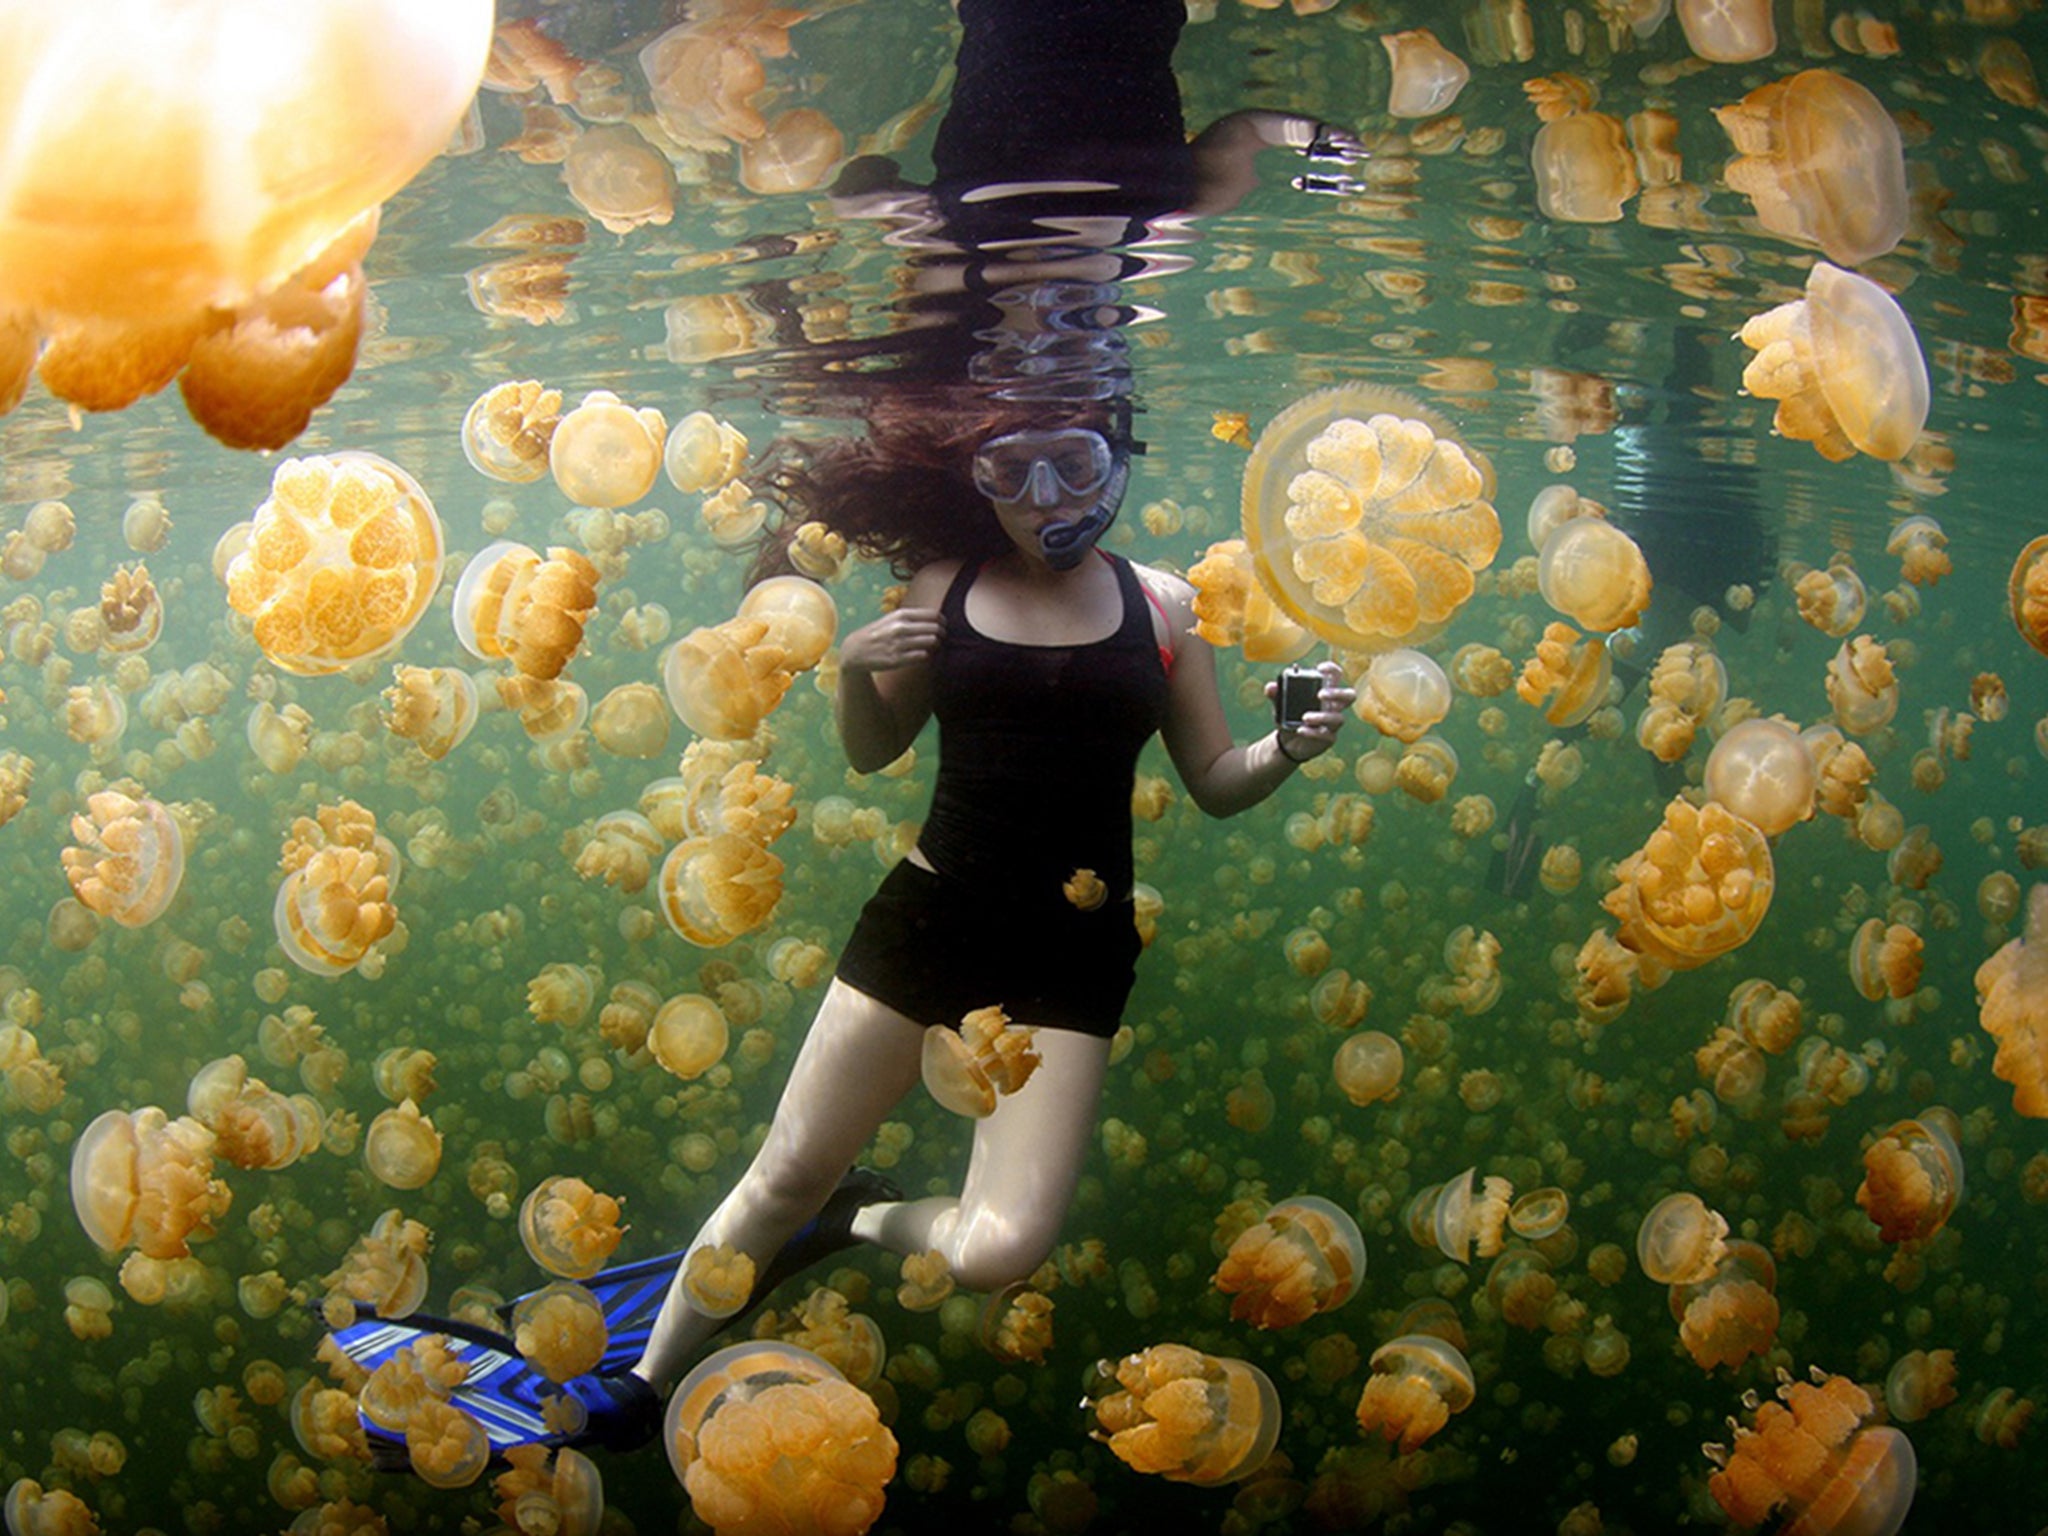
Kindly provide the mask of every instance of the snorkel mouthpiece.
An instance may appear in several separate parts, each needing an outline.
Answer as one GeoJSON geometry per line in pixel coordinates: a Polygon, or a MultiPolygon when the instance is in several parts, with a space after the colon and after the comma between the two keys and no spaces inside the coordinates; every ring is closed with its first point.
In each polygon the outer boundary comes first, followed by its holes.
{"type": "MultiPolygon", "coordinates": [[[[1066,571],[1075,568],[1116,519],[1129,475],[1129,461],[1126,452],[1117,450],[1113,469],[1096,503],[1079,518],[1052,522],[1041,528],[1038,535],[1041,558],[1054,571],[1066,571]]],[[[1035,494],[1038,484],[1037,475],[1047,466],[1033,465],[1032,486],[1035,494]]]]}

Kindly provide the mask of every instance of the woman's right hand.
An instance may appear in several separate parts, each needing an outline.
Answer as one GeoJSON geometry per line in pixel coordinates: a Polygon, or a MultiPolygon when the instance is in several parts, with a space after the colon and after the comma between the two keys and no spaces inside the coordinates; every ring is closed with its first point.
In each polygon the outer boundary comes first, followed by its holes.
{"type": "Polygon", "coordinates": [[[901,607],[849,633],[841,642],[839,656],[841,670],[862,673],[883,672],[929,661],[935,654],[944,636],[944,622],[940,609],[901,607]]]}

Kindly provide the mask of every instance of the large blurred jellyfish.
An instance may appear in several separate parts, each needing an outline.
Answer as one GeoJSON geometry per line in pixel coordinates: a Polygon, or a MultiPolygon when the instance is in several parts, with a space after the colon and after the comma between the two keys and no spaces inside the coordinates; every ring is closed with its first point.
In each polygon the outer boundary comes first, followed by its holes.
{"type": "Polygon", "coordinates": [[[1753,1428],[1738,1426],[1732,1448],[1711,1446],[1708,1452],[1721,1466],[1709,1479],[1709,1491],[1734,1524],[1754,1528],[1781,1509],[1792,1521],[1784,1528],[1824,1536],[1893,1536],[1905,1521],[1917,1484],[1917,1459],[1911,1442],[1896,1428],[1868,1423],[1877,1409],[1869,1394],[1845,1378],[1815,1372],[1816,1384],[1787,1381],[1777,1393],[1782,1402],[1765,1402],[1756,1409],[1753,1428]]]}

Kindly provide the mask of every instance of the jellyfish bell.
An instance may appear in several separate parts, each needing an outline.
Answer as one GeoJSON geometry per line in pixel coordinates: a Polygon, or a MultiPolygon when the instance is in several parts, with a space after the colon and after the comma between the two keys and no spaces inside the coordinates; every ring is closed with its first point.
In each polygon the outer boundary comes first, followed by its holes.
{"type": "Polygon", "coordinates": [[[1366,1268],[1366,1251],[1355,1219],[1322,1197],[1303,1194],[1278,1203],[1236,1238],[1213,1279],[1216,1289],[1233,1297],[1232,1318],[1262,1329],[1288,1327],[1341,1306],[1355,1294],[1366,1268]]]}
{"type": "Polygon", "coordinates": [[[1756,354],[1744,369],[1743,387],[1753,395],[1779,401],[1773,425],[1785,437],[1812,442],[1823,456],[1840,462],[1859,451],[1887,461],[1904,458],[1926,422],[1931,394],[1927,372],[1914,329],[1896,300],[1870,280],[1821,260],[1809,271],[1804,296],[1748,320],[1739,335],[1756,354]]]}
{"type": "Polygon", "coordinates": [[[1708,797],[1757,827],[1766,837],[1776,837],[1813,813],[1816,777],[1813,761],[1799,732],[1781,719],[1759,717],[1742,721],[1721,736],[1708,756],[1703,779],[1708,797]]]}
{"type": "Polygon", "coordinates": [[[1543,488],[1532,500],[1526,517],[1526,529],[1531,547],[1540,553],[1551,534],[1564,523],[1583,517],[1606,519],[1606,509],[1600,504],[1583,496],[1569,484],[1553,484],[1543,488]]]}
{"type": "Polygon", "coordinates": [[[807,106],[784,111],[769,122],[765,133],[740,145],[739,180],[748,191],[765,196],[810,191],[822,186],[845,157],[845,141],[838,127],[823,113],[807,106]]]}
{"type": "Polygon", "coordinates": [[[1447,419],[1396,391],[1356,381],[1306,396],[1274,416],[1256,442],[1244,475],[1243,528],[1258,582],[1286,613],[1328,642],[1346,649],[1373,652],[1442,627],[1476,590],[1475,573],[1493,563],[1501,537],[1491,465],[1462,442],[1447,419]]]}
{"type": "Polygon", "coordinates": [[[1443,46],[1427,28],[1419,28],[1380,35],[1390,63],[1392,78],[1387,110],[1395,118],[1430,118],[1450,109],[1470,77],[1469,66],[1443,46]]]}
{"type": "Polygon", "coordinates": [[[1397,1441],[1403,1456],[1415,1450],[1475,1400],[1476,1391],[1472,1368],[1461,1350],[1446,1339],[1427,1333],[1408,1333],[1390,1340],[1376,1348],[1369,1360],[1372,1372],[1355,1411],[1362,1431],[1377,1431],[1390,1441],[1397,1441]]]}
{"type": "Polygon", "coordinates": [[[1865,1176],[1856,1193],[1856,1203],[1877,1226],[1880,1239],[1888,1243],[1922,1242],[1941,1230],[1965,1196],[1964,1161],[1956,1140],[1960,1129],[1953,1112],[1938,1106],[1914,1118],[1898,1122],[1866,1148],[1863,1159],[1865,1176]]]}
{"type": "Polygon", "coordinates": [[[1633,626],[1649,602],[1652,581],[1640,549],[1625,531],[1604,520],[1581,518],[1564,522],[1547,538],[1539,558],[1538,587],[1546,603],[1584,629],[1602,633],[1633,626]]]}
{"type": "Polygon", "coordinates": [[[1843,642],[1829,666],[1824,680],[1836,723],[1842,731],[1859,736],[1872,733],[1890,722],[1896,713],[1899,695],[1895,669],[1884,646],[1865,634],[1843,642]]]}
{"type": "Polygon", "coordinates": [[[1036,1029],[1012,1024],[999,1006],[974,1010],[965,1016],[958,1031],[934,1027],[925,1031],[921,1072],[927,1090],[944,1109],[971,1118],[983,1118],[994,1112],[999,1098],[1019,1091],[1029,1080],[1041,1061],[1033,1045],[1036,1029]]]}
{"type": "Polygon", "coordinates": [[[1353,711],[1383,734],[1405,742],[1414,742],[1448,716],[1451,704],[1451,687],[1448,677],[1434,659],[1419,651],[1401,648],[1375,655],[1360,680],[1353,711]]]}
{"type": "Polygon", "coordinates": [[[1095,1421],[1089,1433],[1135,1470],[1203,1487],[1239,1480],[1264,1464],[1277,1442],[1282,1417],[1277,1391],[1263,1371],[1243,1360],[1205,1355],[1182,1344],[1159,1344],[1117,1362],[1099,1361],[1089,1383],[1087,1404],[1095,1421]]]}
{"type": "Polygon", "coordinates": [[[725,1057],[729,1039],[728,1019],[715,1002],[699,994],[679,994],[666,1000],[656,1013],[648,1032],[648,1044],[657,1062],[677,1078],[688,1082],[701,1076],[725,1057]]]}
{"type": "Polygon", "coordinates": [[[1770,0],[1676,0],[1676,12],[1688,46],[1697,57],[1710,63],[1745,63],[1768,57],[1776,49],[1776,35],[1770,0]]]}
{"type": "Polygon", "coordinates": [[[125,927],[142,927],[162,915],[181,886],[185,865],[184,831],[164,805],[146,796],[132,797],[114,790],[101,790],[87,797],[86,810],[71,817],[72,845],[62,850],[61,863],[80,905],[125,927]]]}
{"type": "Polygon", "coordinates": [[[470,676],[456,668],[420,668],[401,664],[393,668],[393,685],[383,693],[385,723],[394,735],[412,742],[429,760],[440,761],[467,739],[480,713],[479,694],[470,676]]]}
{"type": "Polygon", "coordinates": [[[2048,533],[2031,540],[2016,557],[2008,579],[2009,610],[2020,635],[2038,652],[2048,656],[2048,533]]]}
{"type": "Polygon", "coordinates": [[[734,481],[744,465],[748,440],[733,426],[702,410],[686,414],[672,427],[664,447],[663,466],[672,485],[684,494],[715,493],[734,481]]]}
{"type": "Polygon", "coordinates": [[[1759,1527],[1781,1509],[1791,1519],[1785,1530],[1855,1534],[1859,1536],[1894,1536],[1904,1523],[1917,1487],[1917,1458],[1910,1440],[1895,1427],[1869,1423],[1876,1406],[1868,1393],[1845,1378],[1815,1371],[1813,1383],[1782,1380],[1776,1401],[1764,1402],[1756,1409],[1754,1427],[1738,1425],[1732,1448],[1719,1450],[1720,1468],[1708,1478],[1708,1490],[1734,1525],[1759,1527]]]}
{"type": "Polygon", "coordinates": [[[805,576],[785,575],[768,578],[749,589],[739,604],[734,617],[743,620],[758,620],[766,624],[772,643],[786,652],[782,665],[795,673],[809,670],[820,664],[836,635],[838,619],[837,606],[826,586],[805,576]]]}
{"type": "Polygon", "coordinates": [[[556,1281],[520,1299],[510,1318],[510,1331],[519,1354],[551,1382],[562,1383],[595,1370],[609,1340],[602,1307],[590,1290],[572,1281],[556,1281]]]}
{"type": "Polygon", "coordinates": [[[674,211],[674,178],[668,163],[639,131],[629,126],[608,124],[585,130],[576,137],[563,164],[563,177],[573,201],[615,234],[625,234],[644,224],[669,224],[674,211]]]}
{"type": "Polygon", "coordinates": [[[522,676],[548,682],[557,678],[582,645],[585,625],[595,608],[599,571],[581,552],[561,546],[550,546],[545,557],[524,544],[500,539],[473,556],[458,579],[450,611],[456,634],[464,649],[479,660],[508,660],[522,676]]]}
{"type": "Polygon", "coordinates": [[[1998,1042],[1993,1064],[1993,1076],[2012,1085],[2015,1112],[2029,1118],[2048,1118],[2048,883],[2036,883],[2027,894],[2023,933],[2005,944],[1978,967],[1974,979],[1982,1028],[1998,1042]]]}
{"type": "Polygon", "coordinates": [[[1880,101],[1867,88],[1832,70],[1810,69],[1756,88],[1735,105],[1714,111],[1738,153],[1724,173],[1730,188],[1749,196],[1766,231],[1822,250],[1831,261],[1851,268],[1891,252],[1906,232],[1909,204],[1903,147],[1898,127],[1880,101]]]}
{"type": "Polygon", "coordinates": [[[1795,584],[1795,596],[1801,617],[1825,634],[1837,639],[1850,634],[1862,620],[1867,608],[1867,591],[1862,580],[1847,557],[1838,555],[1826,568],[1807,571],[1795,584]]]}
{"type": "Polygon", "coordinates": [[[465,414],[461,434],[465,457],[475,470],[502,483],[530,483],[548,473],[550,444],[560,414],[561,394],[533,380],[499,382],[477,397],[465,414]]]}
{"type": "Polygon", "coordinates": [[[1193,633],[1215,646],[1240,645],[1248,662],[1292,662],[1307,652],[1316,640],[1312,634],[1282,611],[1257,577],[1248,545],[1242,538],[1213,542],[1187,574],[1194,588],[1193,611],[1197,620],[1193,633]]]}
{"type": "Polygon", "coordinates": [[[519,1235],[530,1257],[551,1274],[570,1280],[584,1280],[602,1269],[624,1235],[618,1223],[621,1202],[598,1191],[578,1177],[552,1174],[534,1187],[521,1204],[518,1216],[519,1235]]]}
{"type": "Polygon", "coordinates": [[[588,393],[576,408],[560,417],[550,442],[549,460],[558,488],[578,506],[617,508],[627,506],[644,498],[652,489],[662,467],[667,428],[661,412],[652,406],[634,410],[608,390],[588,393]]]}
{"type": "Polygon", "coordinates": [[[1646,1213],[1637,1231],[1637,1259],[1645,1274],[1655,1282],[1674,1286],[1695,1283],[1710,1277],[1726,1251],[1727,1221],[1695,1195],[1683,1191],[1663,1198],[1646,1213]]]}
{"type": "Polygon", "coordinates": [[[1621,219],[1625,203],[1641,189],[1638,170],[1620,121],[1607,114],[1594,111],[1579,111],[1544,123],[1537,131],[1530,151],[1538,208],[1547,219],[1575,223],[1611,223],[1621,219]]]}

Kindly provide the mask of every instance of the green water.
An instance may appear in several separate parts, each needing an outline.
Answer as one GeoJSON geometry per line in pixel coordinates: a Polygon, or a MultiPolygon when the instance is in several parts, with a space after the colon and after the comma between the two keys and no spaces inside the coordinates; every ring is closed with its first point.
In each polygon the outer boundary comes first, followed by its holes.
{"type": "MultiPolygon", "coordinates": [[[[1896,56],[1843,53],[1799,4],[1768,61],[1674,70],[1690,58],[1675,22],[1615,52],[1595,9],[1533,8],[1525,60],[1486,40],[1502,35],[1502,8],[1341,6],[1323,16],[1238,9],[1188,29],[1176,59],[1190,126],[1242,106],[1287,107],[1390,134],[1381,33],[1426,24],[1474,66],[1456,107],[1467,137],[1424,156],[1383,142],[1367,195],[1318,199],[1293,191],[1275,155],[1261,186],[1185,248],[1189,270],[1131,285],[1125,298],[1160,312],[1132,333],[1148,450],[1110,543],[1183,570],[1236,528],[1241,450],[1210,433],[1213,413],[1247,412],[1254,431],[1283,404],[1323,383],[1368,378],[1418,394],[1491,458],[1506,533],[1497,570],[1529,555],[1523,509],[1544,484],[1608,500],[1620,452],[1613,420],[1544,412],[1537,369],[1604,379],[1621,403],[1664,400],[1681,349],[1701,357],[1697,432],[1725,455],[1754,462],[1755,510],[1779,563],[1852,557],[1873,594],[1863,629],[1888,641],[1902,700],[1892,728],[1866,738],[1878,786],[1944,861],[1924,890],[1891,885],[1886,863],[1827,816],[1794,828],[1775,847],[1776,896],[1760,932],[1738,952],[1639,993],[1603,1028],[1583,1027],[1569,959],[1604,919],[1610,867],[1643,843],[1668,796],[1632,737],[1584,740],[1585,774],[1542,815],[1550,843],[1572,842],[1586,876],[1572,892],[1509,901],[1486,891],[1491,834],[1461,838],[1453,806],[1485,794],[1504,816],[1551,731],[1519,700],[1459,697],[1441,732],[1463,769],[1448,797],[1382,796],[1363,853],[1297,852],[1285,835],[1321,793],[1352,790],[1366,727],[1339,743],[1344,769],[1224,824],[1183,799],[1138,829],[1139,876],[1165,896],[1128,1016],[1136,1036],[1112,1073],[1104,1113],[1143,1137],[1144,1155],[1097,1154],[1063,1238],[1105,1243],[1112,1277],[1054,1291],[1056,1343],[1044,1366],[1017,1367],[894,1301],[895,1260],[868,1254],[840,1276],[893,1352],[933,1351],[937,1382],[900,1371],[886,1404],[902,1449],[880,1530],[1038,1529],[1027,1491],[1035,1474],[1067,1468],[1093,1484],[1097,1531],[1247,1529],[1230,1489],[1193,1490],[1138,1476],[1089,1439],[1075,1409],[1088,1365],[1169,1339],[1252,1361],[1273,1376],[1285,1407],[1279,1446],[1302,1488],[1320,1486],[1270,1529],[1557,1530],[1571,1510],[1596,1505],[1607,1530],[1718,1521],[1701,1448],[1780,1370],[1880,1381],[1915,1348],[1952,1349],[1958,1399],[1907,1429],[1920,1459],[1910,1530],[2033,1532],[2048,1523],[2037,1464],[2047,1425],[2013,1449],[1978,1434],[1988,1398],[2048,1391],[2048,1130],[2017,1115],[1977,1023],[1975,967],[2017,930],[1986,924],[1980,882],[1999,870],[2030,883],[2019,832],[2048,820],[2048,662],[2022,644],[2006,614],[2013,557],[2043,530],[2044,363],[2013,348],[2014,294],[2048,292],[2048,121],[1997,98],[1974,70],[1984,44],[2007,36],[2047,68],[2039,17],[1976,24],[1961,9],[1874,5],[1896,56]],[[1904,123],[1914,222],[1899,249],[1864,268],[1897,292],[1927,357],[1934,402],[1911,475],[1866,457],[1827,463],[1737,390],[1748,352],[1728,337],[1794,295],[1812,254],[1757,229],[1711,112],[1767,80],[1824,64],[1864,84],[1904,123]],[[1586,1322],[1606,1316],[1632,1347],[1606,1380],[1485,1299],[1487,1267],[1420,1248],[1400,1222],[1412,1192],[1475,1166],[1572,1195],[1577,1255],[1556,1265],[1586,1322]],[[1587,1272],[1665,1193],[1691,1189],[1765,1245],[1804,1218],[1810,1250],[1780,1253],[1775,1348],[1733,1370],[1702,1371],[1681,1350],[1664,1291],[1631,1264],[1612,1286],[1587,1272]],[[1528,151],[1536,128],[1524,81],[1567,69],[1599,84],[1599,110],[1678,118],[1690,228],[1562,224],[1538,213],[1528,151]],[[1363,1293],[1332,1314],[1277,1334],[1232,1323],[1211,1232],[1232,1204],[1313,1191],[1359,1213],[1370,1255],[1363,1293]],[[1806,1033],[1871,1064],[1867,1088],[1791,1141],[1779,1111],[1799,1067],[1771,1060],[1761,1105],[1679,1143],[1671,1101],[1705,1087],[1693,1063],[1732,987],[1760,976],[1801,994],[1806,1033]],[[1479,1383],[1476,1404],[1397,1468],[1353,1421],[1362,1363],[1332,1386],[1306,1376],[1318,1340],[1347,1335],[1363,1361],[1420,1296],[1457,1307],[1479,1383]],[[1960,1116],[1968,1195],[1902,1288],[1885,1278],[1892,1253],[1854,1204],[1864,1145],[1935,1103],[1960,1116]],[[1401,1096],[1365,1110],[1329,1074],[1338,1035],[1282,951],[1292,931],[1315,926],[1374,995],[1366,1025],[1410,1040],[1401,1096]],[[1848,938],[1906,899],[1926,944],[1922,989],[1902,1024],[1853,989],[1848,938]],[[1472,1016],[1413,1024],[1449,933],[1477,923],[1500,939],[1500,999],[1472,1016]],[[1931,794],[1914,786],[1927,713],[1969,708],[1972,679],[1996,672],[2011,696],[1931,794]],[[1896,617],[1886,535],[1901,514],[1940,520],[1955,570],[1896,617]],[[1256,1070],[1275,1103],[1264,1129],[1239,1128],[1227,1097],[1256,1070]],[[1014,1439],[981,1459],[964,1425],[994,1407],[1014,1439]],[[1499,1101],[1478,1114],[1458,1087],[1466,1073],[1499,1079],[1499,1101]],[[1136,514],[1169,497],[1185,516],[1165,534],[1136,514]],[[1562,476],[1544,455],[1570,442],[1577,466],[1562,476]]],[[[542,1283],[511,1221],[489,1215],[467,1172],[487,1152],[515,1173],[513,1200],[549,1173],[576,1173],[625,1203],[623,1258],[681,1245],[739,1175],[819,994],[772,980],[766,953],[796,935],[832,949],[883,869],[866,844],[827,849],[804,814],[779,845],[787,892],[766,927],[714,953],[620,915],[651,902],[577,880],[563,839],[667,771],[596,749],[573,771],[530,750],[514,719],[490,713],[437,768],[377,720],[388,661],[357,676],[297,679],[264,659],[209,569],[219,535],[267,495],[274,461],[219,448],[190,426],[173,392],[78,424],[34,386],[0,424],[0,518],[60,495],[79,536],[30,582],[0,584],[0,602],[33,594],[58,628],[62,667],[0,659],[1,747],[36,763],[28,806],[0,831],[3,955],[42,1006],[34,1034],[66,1090],[54,1109],[0,1099],[0,1476],[74,1487],[108,1530],[272,1531],[293,1517],[268,1496],[278,1452],[298,1453],[280,1407],[246,1406],[254,1437],[209,1436],[189,1405],[274,1360],[297,1386],[319,1327],[292,1311],[248,1317],[234,1281],[267,1269],[312,1293],[379,1213],[395,1205],[434,1230],[430,1299],[481,1283],[504,1295],[542,1283]],[[260,1052],[256,974],[286,970],[349,1066],[322,1109],[377,1115],[371,1062],[394,1044],[437,1054],[441,1172],[422,1190],[377,1183],[355,1155],[218,1173],[233,1191],[217,1237],[197,1247],[209,1293],[183,1309],[141,1307],[116,1290],[111,1337],[76,1343],[60,1322],[66,1280],[116,1268],[82,1236],[67,1188],[71,1139],[106,1109],[180,1111],[204,1062],[240,1052],[258,1077],[297,1092],[298,1072],[260,1052]],[[233,684],[204,755],[166,750],[135,698],[118,758],[99,765],[64,733],[66,686],[114,663],[71,653],[62,619],[130,555],[120,517],[136,494],[160,493],[176,524],[149,562],[167,611],[147,676],[210,661],[233,684]],[[270,942],[277,853],[286,826],[345,795],[371,808],[402,851],[444,829],[457,856],[403,877],[404,947],[376,979],[299,973],[270,942]],[[58,854],[89,774],[209,812],[175,905],[151,927],[50,943],[45,915],[68,893],[58,854]],[[526,985],[555,961],[664,994],[740,984],[773,1057],[684,1091],[614,1060],[591,1019],[536,1023],[526,985]],[[243,740],[251,686],[304,707],[313,749],[289,776],[264,772],[243,740]],[[507,1089],[545,1047],[609,1076],[551,1111],[507,1089]],[[127,1464],[111,1477],[58,1466],[51,1436],[111,1431],[127,1464]],[[196,945],[208,995],[181,994],[164,966],[176,940],[196,945]],[[718,1149],[708,1171],[682,1165],[680,1141],[707,1133],[718,1149]]],[[[467,243],[505,215],[575,215],[556,166],[525,163],[497,148],[520,130],[518,103],[482,100],[486,148],[440,160],[391,201],[369,263],[375,319],[352,379],[291,451],[369,448],[406,466],[435,500],[451,570],[494,536],[575,543],[553,484],[486,482],[464,462],[458,429],[468,405],[507,377],[660,406],[671,419],[709,405],[760,445],[779,432],[743,354],[703,365],[668,359],[664,312],[679,300],[739,295],[812,327],[881,325],[902,255],[821,201],[740,191],[724,156],[678,190],[675,219],[616,237],[593,225],[567,265],[569,309],[552,323],[488,317],[464,278],[502,253],[467,243]]],[[[778,105],[820,106],[854,143],[944,90],[950,9],[924,0],[854,4],[804,22],[766,73],[778,105]]],[[[743,558],[707,538],[693,498],[660,485],[670,533],[605,580],[588,647],[570,669],[591,698],[658,675],[657,652],[618,645],[619,615],[657,601],[678,634],[731,614],[743,558]]],[[[1756,607],[1713,638],[1733,693],[1808,724],[1827,715],[1822,677],[1837,643],[1801,621],[1774,560],[1761,561],[1756,607]]],[[[921,815],[927,762],[903,778],[848,779],[826,698],[803,678],[773,718],[768,768],[795,784],[801,810],[830,794],[880,809],[892,824],[921,815]]],[[[441,1494],[345,1464],[324,1473],[396,1531],[488,1528],[485,1487],[441,1494]]],[[[599,1459],[614,1516],[643,1533],[688,1528],[687,1503],[657,1452],[599,1459]]],[[[1496,644],[1519,664],[1550,614],[1488,582],[1431,649],[1496,644]]],[[[957,1186],[968,1133],[914,1095],[894,1174],[914,1190],[957,1186]]],[[[637,44],[670,18],[542,10],[642,91],[637,44]]],[[[399,660],[467,667],[446,616],[452,580],[399,660]]],[[[1220,656],[1241,736],[1263,729],[1255,686],[1269,669],[1220,656]]],[[[877,611],[885,574],[856,566],[834,588],[845,627],[877,611]]],[[[928,175],[931,124],[905,131],[904,172],[928,175]]],[[[1671,580],[1653,599],[1667,617],[1696,603],[1671,580]]]]}

